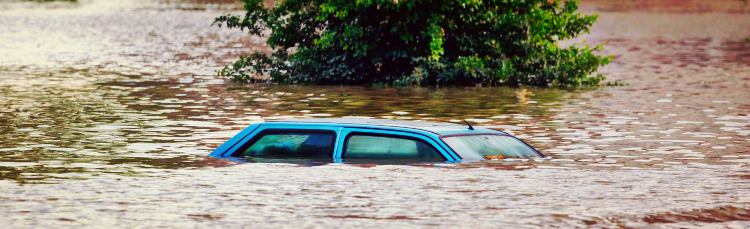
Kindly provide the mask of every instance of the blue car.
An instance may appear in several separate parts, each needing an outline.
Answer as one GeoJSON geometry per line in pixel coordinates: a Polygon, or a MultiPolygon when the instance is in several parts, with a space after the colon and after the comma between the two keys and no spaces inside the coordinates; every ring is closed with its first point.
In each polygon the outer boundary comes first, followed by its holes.
{"type": "Polygon", "coordinates": [[[395,163],[426,162],[464,162],[510,158],[526,158],[545,157],[542,153],[510,134],[492,129],[474,128],[468,123],[464,125],[449,123],[371,119],[330,118],[332,119],[309,119],[270,121],[254,124],[249,126],[214,150],[210,155],[217,158],[252,159],[260,158],[273,159],[316,159],[335,162],[374,162],[395,163]]]}

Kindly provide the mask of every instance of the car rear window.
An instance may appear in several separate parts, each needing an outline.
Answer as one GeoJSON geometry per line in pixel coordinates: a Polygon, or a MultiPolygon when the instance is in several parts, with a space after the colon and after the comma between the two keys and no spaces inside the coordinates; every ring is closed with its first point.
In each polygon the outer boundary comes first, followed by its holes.
{"type": "Polygon", "coordinates": [[[483,135],[463,135],[443,137],[443,140],[455,151],[464,157],[481,157],[487,159],[520,158],[528,158],[541,156],[541,154],[520,140],[512,136],[491,134],[485,134],[483,135]]]}
{"type": "Polygon", "coordinates": [[[364,134],[355,134],[348,137],[344,151],[344,159],[408,159],[415,159],[421,161],[442,161],[444,160],[436,150],[428,144],[421,140],[403,137],[393,136],[366,135],[364,134]]]}
{"type": "Polygon", "coordinates": [[[267,132],[259,135],[239,156],[254,157],[289,158],[331,158],[334,140],[335,137],[333,133],[323,132],[267,132]]]}

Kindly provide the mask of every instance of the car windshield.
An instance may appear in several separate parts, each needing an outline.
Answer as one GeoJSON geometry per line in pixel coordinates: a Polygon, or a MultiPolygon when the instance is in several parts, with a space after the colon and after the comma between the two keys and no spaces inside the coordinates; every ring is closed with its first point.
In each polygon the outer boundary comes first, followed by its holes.
{"type": "Polygon", "coordinates": [[[485,135],[464,135],[443,137],[444,141],[455,151],[465,157],[480,157],[486,159],[523,158],[528,158],[541,156],[538,152],[526,144],[512,136],[489,134],[485,135]]]}

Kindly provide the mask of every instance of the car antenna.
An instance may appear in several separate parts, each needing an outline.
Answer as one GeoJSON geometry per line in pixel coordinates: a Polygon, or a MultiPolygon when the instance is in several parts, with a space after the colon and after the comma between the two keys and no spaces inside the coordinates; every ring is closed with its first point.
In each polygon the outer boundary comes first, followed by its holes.
{"type": "Polygon", "coordinates": [[[467,121],[466,120],[462,120],[470,127],[467,129],[472,130],[474,130],[473,126],[467,121]]]}

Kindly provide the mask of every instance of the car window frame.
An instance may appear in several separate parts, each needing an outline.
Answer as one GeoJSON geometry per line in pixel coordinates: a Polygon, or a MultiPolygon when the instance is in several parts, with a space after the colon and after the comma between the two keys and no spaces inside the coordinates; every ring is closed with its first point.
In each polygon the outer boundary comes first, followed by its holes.
{"type": "Polygon", "coordinates": [[[298,133],[320,133],[329,134],[332,136],[331,145],[331,149],[328,153],[331,160],[335,154],[336,149],[337,137],[338,133],[336,131],[324,129],[299,129],[277,128],[266,128],[253,135],[252,138],[247,141],[228,156],[233,157],[244,157],[244,155],[240,155],[249,148],[264,136],[268,134],[291,133],[291,134],[298,133]]]}
{"type": "Polygon", "coordinates": [[[343,143],[340,149],[341,153],[340,157],[341,161],[346,159],[346,151],[349,141],[352,136],[363,136],[382,137],[386,137],[411,140],[424,143],[432,149],[439,156],[444,160],[442,161],[448,161],[448,160],[442,151],[438,149],[435,145],[421,138],[404,135],[384,133],[379,133],[360,131],[351,131],[347,133],[343,140],[343,143]]]}

